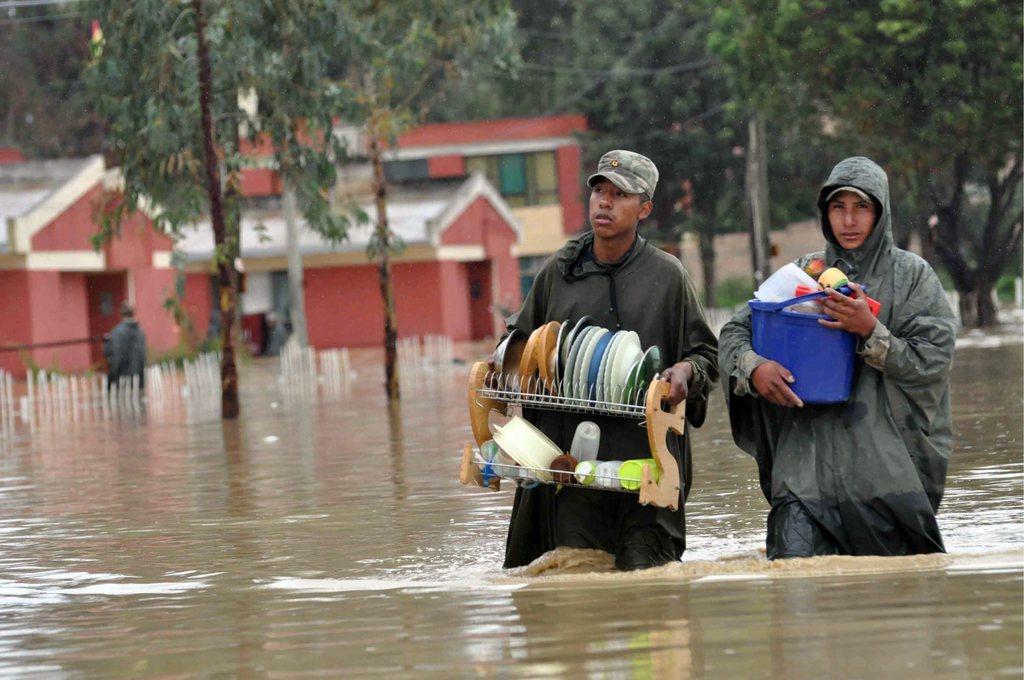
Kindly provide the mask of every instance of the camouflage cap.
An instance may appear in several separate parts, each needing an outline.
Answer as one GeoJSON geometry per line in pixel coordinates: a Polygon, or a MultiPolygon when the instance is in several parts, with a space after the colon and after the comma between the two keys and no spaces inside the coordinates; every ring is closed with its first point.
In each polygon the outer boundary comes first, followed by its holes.
{"type": "Polygon", "coordinates": [[[659,177],[658,171],[654,163],[647,157],[627,150],[614,150],[606,153],[602,156],[598,164],[597,172],[588,178],[588,185],[592,187],[600,179],[607,179],[624,192],[635,194],[645,194],[648,199],[653,197],[659,177]]]}

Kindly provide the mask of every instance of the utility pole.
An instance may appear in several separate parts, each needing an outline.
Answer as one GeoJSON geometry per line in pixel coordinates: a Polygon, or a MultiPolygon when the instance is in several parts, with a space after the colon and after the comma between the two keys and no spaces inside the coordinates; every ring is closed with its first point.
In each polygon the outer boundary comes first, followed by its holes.
{"type": "Polygon", "coordinates": [[[287,270],[290,295],[290,320],[296,339],[301,347],[309,346],[307,322],[304,306],[304,274],[300,242],[300,235],[295,194],[289,182],[285,181],[283,196],[283,209],[286,226],[287,270]]]}
{"type": "Polygon", "coordinates": [[[764,119],[757,110],[753,110],[748,121],[748,140],[746,160],[746,190],[751,222],[751,243],[752,265],[756,288],[770,275],[769,226],[769,203],[767,173],[767,158],[764,119]]]}

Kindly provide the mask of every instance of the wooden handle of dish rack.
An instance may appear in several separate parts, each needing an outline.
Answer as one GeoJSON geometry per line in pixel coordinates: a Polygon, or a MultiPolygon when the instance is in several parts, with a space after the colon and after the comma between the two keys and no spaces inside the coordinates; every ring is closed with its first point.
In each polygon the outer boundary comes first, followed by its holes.
{"type": "Polygon", "coordinates": [[[660,481],[654,482],[652,473],[646,465],[642,470],[639,502],[677,510],[680,496],[680,483],[678,463],[667,448],[667,435],[670,430],[682,436],[685,430],[685,400],[668,410],[663,409],[663,400],[667,399],[670,393],[670,384],[666,381],[655,378],[648,387],[645,405],[645,411],[649,444],[652,455],[657,461],[661,470],[660,481]]]}
{"type": "Polygon", "coordinates": [[[500,413],[504,411],[505,402],[479,396],[477,390],[484,387],[487,375],[491,370],[486,362],[476,362],[471,369],[468,391],[468,400],[471,429],[478,446],[491,439],[491,433],[489,429],[489,415],[491,410],[495,410],[500,413]]]}

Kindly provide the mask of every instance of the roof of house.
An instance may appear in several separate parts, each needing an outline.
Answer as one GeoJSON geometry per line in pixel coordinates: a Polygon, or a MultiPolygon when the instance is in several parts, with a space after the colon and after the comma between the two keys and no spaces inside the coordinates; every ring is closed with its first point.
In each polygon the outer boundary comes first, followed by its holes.
{"type": "MultiPolygon", "coordinates": [[[[394,193],[387,203],[387,215],[390,229],[404,244],[440,244],[440,236],[477,198],[482,197],[489,201],[507,223],[521,236],[521,226],[502,197],[482,175],[474,174],[455,189],[450,185],[439,185],[433,189],[410,194],[394,193]]],[[[243,214],[241,234],[241,256],[246,259],[286,256],[287,230],[283,214],[278,210],[243,214]]],[[[359,205],[369,218],[366,223],[352,225],[345,240],[340,243],[331,243],[308,227],[301,214],[297,216],[300,224],[300,251],[304,254],[361,251],[368,245],[376,220],[375,205],[359,205]]],[[[214,241],[210,223],[206,221],[184,231],[174,249],[187,261],[203,261],[213,259],[214,241]]]]}
{"type": "Polygon", "coordinates": [[[9,232],[7,226],[9,221],[28,216],[48,203],[55,203],[47,213],[66,207],[67,200],[54,201],[59,193],[76,178],[97,166],[102,167],[102,158],[97,156],[83,158],[48,160],[37,160],[0,164],[0,252],[6,252],[10,249],[8,244],[9,232]]]}

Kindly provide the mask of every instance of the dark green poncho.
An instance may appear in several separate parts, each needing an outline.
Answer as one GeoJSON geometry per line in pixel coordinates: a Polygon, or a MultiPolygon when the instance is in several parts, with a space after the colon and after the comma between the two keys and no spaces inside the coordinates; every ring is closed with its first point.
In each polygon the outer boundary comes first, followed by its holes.
{"type": "Polygon", "coordinates": [[[867,286],[869,295],[883,303],[878,324],[872,336],[859,344],[859,360],[851,399],[845,404],[784,408],[753,395],[748,377],[763,360],[752,352],[749,308],[739,313],[720,331],[720,358],[735,443],[757,460],[762,490],[772,506],[768,520],[767,546],[769,558],[835,553],[857,555],[897,555],[944,551],[936,520],[952,445],[948,380],[955,343],[956,321],[936,274],[922,258],[893,246],[888,180],[883,170],[869,159],[857,157],[838,163],[820,192],[818,202],[827,249],[796,261],[802,267],[815,257],[846,272],[850,280],[867,286]],[[833,189],[852,185],[873,197],[881,214],[869,238],[854,252],[840,248],[831,234],[825,199],[833,189]]]}
{"type": "MultiPolygon", "coordinates": [[[[597,325],[613,330],[634,330],[639,336],[643,349],[657,344],[668,367],[686,358],[693,363],[694,371],[686,418],[694,427],[703,424],[709,387],[717,378],[717,347],[715,338],[704,320],[703,309],[685,270],[678,260],[638,237],[623,261],[612,266],[599,263],[592,258],[593,233],[589,232],[574,238],[544,264],[518,314],[508,319],[508,329],[517,328],[526,333],[552,320],[572,323],[589,314],[597,325]]],[[[601,428],[599,460],[645,458],[650,455],[646,432],[633,418],[606,417],[529,409],[524,415],[564,450],[568,452],[578,423],[590,419],[601,428]]],[[[555,486],[545,485],[532,489],[517,489],[506,547],[505,568],[524,565],[557,546],[555,527],[555,486]]],[[[683,504],[691,482],[689,439],[670,435],[669,447],[678,460],[683,487],[678,511],[660,510],[657,521],[671,536],[680,555],[685,545],[683,504]]],[[[617,497],[616,492],[595,492],[617,497]]]]}

